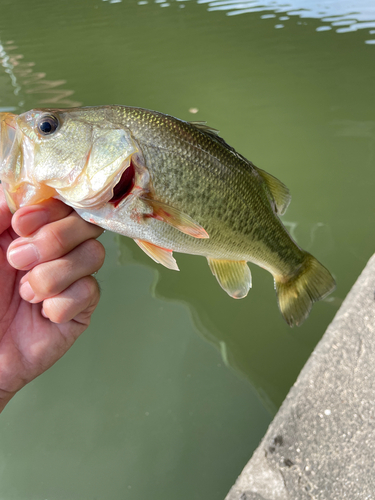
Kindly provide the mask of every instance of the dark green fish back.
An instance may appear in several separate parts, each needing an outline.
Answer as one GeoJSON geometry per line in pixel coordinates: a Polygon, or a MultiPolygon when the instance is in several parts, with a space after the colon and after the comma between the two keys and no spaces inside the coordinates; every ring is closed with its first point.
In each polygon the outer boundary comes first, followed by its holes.
{"type": "Polygon", "coordinates": [[[285,212],[290,200],[289,191],[277,178],[258,168],[228,145],[216,132],[199,123],[194,125],[160,113],[137,108],[118,107],[111,109],[117,119],[130,129],[140,147],[150,174],[153,192],[158,200],[187,214],[200,224],[208,233],[210,239],[197,239],[181,234],[172,236],[183,240],[182,246],[174,245],[174,250],[206,255],[211,269],[224,289],[233,297],[244,297],[251,285],[251,277],[245,262],[254,262],[272,273],[275,279],[279,307],[285,319],[290,326],[301,324],[308,315],[313,303],[324,297],[335,288],[335,283],[328,270],[309,254],[298,247],[277,216],[285,212]]]}
{"type": "Polygon", "coordinates": [[[291,243],[291,239],[275,213],[275,205],[272,201],[270,191],[258,169],[219,137],[194,125],[160,113],[141,109],[125,107],[113,109],[118,115],[117,120],[121,119],[132,132],[144,155],[150,172],[154,189],[159,199],[176,207],[187,213],[204,227],[211,237],[211,242],[196,242],[197,245],[210,245],[220,240],[224,252],[233,258],[237,255],[251,255],[254,263],[262,262],[264,267],[281,272],[289,272],[294,267],[302,262],[303,256],[298,247],[291,243]]]}

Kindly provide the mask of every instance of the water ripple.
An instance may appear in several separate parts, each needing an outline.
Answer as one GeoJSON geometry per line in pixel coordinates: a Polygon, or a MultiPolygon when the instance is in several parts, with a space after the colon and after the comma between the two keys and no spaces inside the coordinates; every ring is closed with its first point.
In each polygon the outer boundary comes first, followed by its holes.
{"type": "MultiPolygon", "coordinates": [[[[208,4],[208,11],[226,11],[226,15],[231,16],[240,15],[249,13],[271,11],[277,14],[287,14],[287,16],[295,16],[302,19],[307,18],[319,19],[323,22],[328,24],[317,28],[317,31],[326,31],[334,28],[337,33],[343,33],[355,31],[362,29],[370,29],[375,28],[375,2],[372,0],[327,0],[318,3],[312,0],[290,0],[286,3],[281,0],[250,0],[246,1],[230,0],[196,0],[200,4],[208,4]]],[[[260,16],[264,19],[276,16],[273,14],[267,14],[260,16]]],[[[375,40],[366,40],[366,44],[374,44],[375,40]]],[[[281,24],[277,24],[274,28],[280,28],[285,27],[281,24]]],[[[369,34],[375,34],[371,30],[369,34]]],[[[287,20],[284,16],[282,20],[287,20]]]]}
{"type": "Polygon", "coordinates": [[[30,61],[25,61],[22,54],[17,53],[18,48],[13,41],[8,41],[3,44],[0,39],[0,66],[8,76],[13,89],[13,93],[17,100],[17,105],[10,107],[14,110],[18,109],[18,111],[25,106],[26,95],[33,95],[33,102],[43,106],[50,105],[65,107],[74,107],[79,106],[83,103],[70,99],[74,92],[65,88],[66,80],[46,80],[46,73],[35,71],[35,63],[30,61]]]}

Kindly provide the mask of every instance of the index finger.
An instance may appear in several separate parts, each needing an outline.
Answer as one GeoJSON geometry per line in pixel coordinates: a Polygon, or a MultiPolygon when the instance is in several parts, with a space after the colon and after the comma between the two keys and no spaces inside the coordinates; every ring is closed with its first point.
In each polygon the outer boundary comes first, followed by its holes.
{"type": "Polygon", "coordinates": [[[45,225],[49,223],[57,221],[66,217],[74,210],[62,202],[58,200],[51,198],[37,205],[27,206],[21,208],[13,215],[12,222],[12,227],[17,234],[22,237],[27,237],[45,225]]]}
{"type": "Polygon", "coordinates": [[[20,237],[13,241],[9,246],[7,252],[7,257],[9,262],[14,268],[22,270],[31,270],[35,265],[57,259],[67,254],[86,240],[94,238],[95,239],[103,232],[102,228],[87,222],[80,217],[75,211],[62,219],[44,225],[38,230],[28,237],[20,237]]]}

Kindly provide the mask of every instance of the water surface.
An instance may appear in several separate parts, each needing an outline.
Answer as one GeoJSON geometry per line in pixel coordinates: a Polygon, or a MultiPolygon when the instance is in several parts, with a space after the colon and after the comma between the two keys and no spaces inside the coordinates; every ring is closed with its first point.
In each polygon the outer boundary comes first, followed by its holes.
{"type": "Polygon", "coordinates": [[[253,288],[246,300],[233,301],[219,287],[204,258],[176,254],[181,273],[175,273],[155,264],[130,240],[107,233],[101,238],[107,249],[107,260],[98,275],[103,297],[89,329],[61,361],[22,391],[2,414],[0,430],[0,499],[154,499],[207,500],[223,498],[263,435],[271,419],[362,268],[374,250],[373,206],[375,150],[374,82],[375,78],[375,13],[371,2],[233,1],[191,1],[147,2],[86,0],[57,2],[0,0],[0,108],[20,112],[38,106],[125,104],[159,110],[187,120],[205,120],[242,154],[283,181],[292,191],[292,203],[283,219],[300,245],[315,255],[333,272],[339,286],[330,298],[316,305],[304,326],[290,330],[278,312],[271,275],[252,265],[253,288]]]}

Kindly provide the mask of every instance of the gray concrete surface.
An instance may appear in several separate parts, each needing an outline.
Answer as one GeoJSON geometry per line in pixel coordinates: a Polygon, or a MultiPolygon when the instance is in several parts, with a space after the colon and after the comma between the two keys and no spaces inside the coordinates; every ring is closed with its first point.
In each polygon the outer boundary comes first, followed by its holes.
{"type": "Polygon", "coordinates": [[[225,500],[358,500],[375,499],[375,254],[370,260],[306,364],[270,426],[264,438],[227,496],[225,500]]]}

